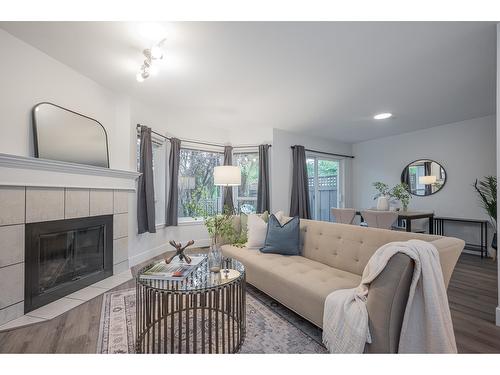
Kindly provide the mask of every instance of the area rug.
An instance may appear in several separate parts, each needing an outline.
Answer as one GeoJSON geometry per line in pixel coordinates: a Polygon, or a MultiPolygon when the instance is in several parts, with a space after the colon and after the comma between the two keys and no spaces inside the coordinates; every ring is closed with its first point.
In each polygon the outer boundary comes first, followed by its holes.
{"type": "MultiPolygon", "coordinates": [[[[314,354],[327,353],[321,342],[321,330],[263,293],[252,287],[247,287],[247,331],[245,339],[239,353],[244,354],[286,353],[293,354],[314,354]]],[[[134,353],[136,315],[135,304],[135,289],[128,289],[104,294],[99,333],[97,352],[105,354],[134,353]]]]}

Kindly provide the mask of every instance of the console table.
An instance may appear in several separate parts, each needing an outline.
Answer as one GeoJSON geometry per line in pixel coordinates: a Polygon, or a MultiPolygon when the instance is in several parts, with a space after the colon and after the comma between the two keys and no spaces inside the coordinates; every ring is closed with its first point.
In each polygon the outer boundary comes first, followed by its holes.
{"type": "Polygon", "coordinates": [[[445,235],[445,223],[448,222],[464,223],[477,224],[480,231],[480,237],[481,239],[480,244],[476,244],[466,243],[465,248],[469,250],[478,251],[481,253],[481,259],[483,256],[483,252],[487,254],[488,246],[488,227],[489,221],[480,219],[457,218],[451,217],[434,217],[434,230],[435,234],[440,235],[445,235]]]}
{"type": "MultiPolygon", "coordinates": [[[[425,212],[421,211],[397,211],[398,215],[398,222],[405,220],[405,229],[407,232],[411,232],[412,228],[411,224],[412,220],[428,218],[428,230],[429,234],[434,234],[434,212],[432,211],[425,212]]],[[[360,211],[356,211],[356,214],[360,216],[362,221],[364,221],[360,211]]]]}

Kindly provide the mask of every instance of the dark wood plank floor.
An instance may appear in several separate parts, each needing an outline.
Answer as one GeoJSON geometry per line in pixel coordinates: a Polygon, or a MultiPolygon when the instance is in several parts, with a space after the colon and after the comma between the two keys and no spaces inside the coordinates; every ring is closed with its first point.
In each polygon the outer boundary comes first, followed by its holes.
{"type": "MultiPolygon", "coordinates": [[[[500,353],[500,327],[495,326],[495,309],[497,305],[497,274],[496,263],[490,259],[481,259],[475,255],[463,254],[459,260],[452,277],[448,291],[449,298],[458,349],[460,353],[500,353]]],[[[50,321],[39,323],[5,332],[0,332],[0,353],[96,353],[102,299],[101,295],[87,302],[50,321]]],[[[133,287],[134,282],[130,281],[119,286],[115,290],[133,287]]],[[[133,273],[139,268],[135,266],[133,273]]]]}
{"type": "Polygon", "coordinates": [[[448,290],[448,295],[458,349],[459,353],[500,353],[500,327],[495,325],[495,310],[498,304],[498,297],[497,266],[496,262],[488,258],[481,258],[477,256],[468,254],[462,254],[452,276],[448,290]]]}

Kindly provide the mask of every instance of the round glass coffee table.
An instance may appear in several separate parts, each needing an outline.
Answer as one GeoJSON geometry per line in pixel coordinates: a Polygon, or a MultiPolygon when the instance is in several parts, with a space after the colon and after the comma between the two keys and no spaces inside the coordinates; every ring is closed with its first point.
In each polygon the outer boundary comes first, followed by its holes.
{"type": "Polygon", "coordinates": [[[141,279],[140,275],[154,265],[152,264],[139,270],[136,280],[136,353],[238,353],[244,339],[246,330],[246,292],[245,269],[242,263],[230,258],[226,260],[224,268],[218,273],[209,272],[207,259],[203,260],[195,270],[186,279],[170,281],[141,279]]]}

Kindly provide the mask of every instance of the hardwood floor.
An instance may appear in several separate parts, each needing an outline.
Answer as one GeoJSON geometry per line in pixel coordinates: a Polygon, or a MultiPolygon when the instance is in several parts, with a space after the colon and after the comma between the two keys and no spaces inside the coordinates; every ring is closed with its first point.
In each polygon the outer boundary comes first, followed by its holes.
{"type": "Polygon", "coordinates": [[[477,256],[468,254],[462,254],[452,276],[448,290],[448,295],[458,350],[461,353],[500,353],[500,327],[495,325],[495,310],[498,304],[497,263],[489,258],[481,258],[477,256]]]}
{"type": "MultiPolygon", "coordinates": [[[[460,353],[500,353],[500,327],[495,326],[495,309],[497,305],[497,276],[496,263],[490,259],[481,259],[477,256],[467,254],[463,254],[460,258],[452,277],[448,292],[458,349],[460,353]]],[[[5,332],[0,332],[0,353],[95,353],[97,344],[102,301],[102,295],[87,302],[48,322],[39,323],[5,332]]],[[[113,290],[125,289],[135,286],[132,280],[119,286],[113,290]]],[[[134,267],[134,272],[140,267],[134,267]]]]}

